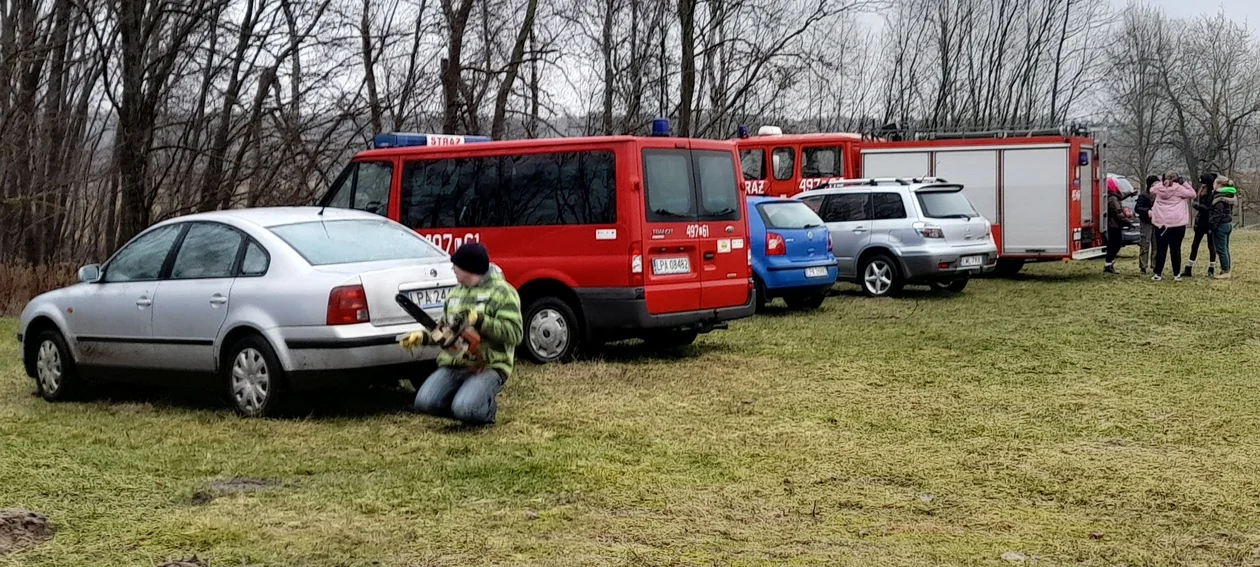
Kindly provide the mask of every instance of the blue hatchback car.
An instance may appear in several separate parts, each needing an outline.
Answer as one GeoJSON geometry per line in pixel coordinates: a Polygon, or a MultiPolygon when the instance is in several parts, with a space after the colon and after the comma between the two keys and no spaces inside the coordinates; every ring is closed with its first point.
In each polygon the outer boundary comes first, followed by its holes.
{"type": "Polygon", "coordinates": [[[804,202],[792,199],[768,197],[749,197],[747,201],[749,213],[749,236],[756,290],[756,304],[759,309],[774,298],[783,298],[789,307],[795,309],[811,309],[820,307],[838,276],[836,259],[832,252],[830,232],[820,217],[804,202]]]}

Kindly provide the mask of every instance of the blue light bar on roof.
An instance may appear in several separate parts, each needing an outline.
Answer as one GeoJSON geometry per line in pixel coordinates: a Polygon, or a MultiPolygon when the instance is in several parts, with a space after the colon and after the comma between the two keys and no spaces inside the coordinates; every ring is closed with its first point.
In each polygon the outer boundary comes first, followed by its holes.
{"type": "Polygon", "coordinates": [[[467,136],[409,133],[386,133],[375,135],[372,147],[376,149],[423,146],[442,146],[461,145],[466,143],[489,142],[492,138],[483,136],[467,136]]]}

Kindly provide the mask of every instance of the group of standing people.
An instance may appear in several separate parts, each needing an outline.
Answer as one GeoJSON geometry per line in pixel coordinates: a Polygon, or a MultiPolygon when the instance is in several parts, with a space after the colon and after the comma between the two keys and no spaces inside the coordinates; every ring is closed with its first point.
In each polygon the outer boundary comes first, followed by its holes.
{"type": "MultiPolygon", "coordinates": [[[[1232,267],[1230,240],[1233,228],[1233,215],[1237,202],[1237,190],[1231,179],[1214,173],[1200,176],[1198,192],[1174,171],[1169,171],[1162,178],[1152,175],[1147,178],[1144,189],[1139,190],[1134,211],[1141,228],[1139,268],[1144,276],[1153,262],[1153,281],[1161,281],[1170,255],[1174,280],[1192,277],[1201,244],[1206,240],[1209,253],[1208,277],[1215,279],[1230,279],[1232,267]],[[1193,228],[1193,239],[1188,263],[1182,271],[1182,245],[1189,228],[1193,228]],[[1216,270],[1218,258],[1221,270],[1216,270]]],[[[1121,202],[1124,198],[1114,180],[1108,180],[1108,247],[1105,272],[1115,273],[1114,263],[1122,243],[1122,229],[1132,224],[1125,216],[1121,202]]]]}

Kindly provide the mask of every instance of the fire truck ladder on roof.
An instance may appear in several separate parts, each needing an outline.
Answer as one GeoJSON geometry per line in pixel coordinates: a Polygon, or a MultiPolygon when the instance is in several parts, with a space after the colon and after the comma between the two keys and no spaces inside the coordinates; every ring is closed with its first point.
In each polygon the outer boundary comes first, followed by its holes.
{"type": "Polygon", "coordinates": [[[882,137],[897,140],[915,140],[920,141],[974,139],[998,139],[1049,136],[1076,137],[1094,137],[1097,132],[1085,124],[1071,124],[1054,127],[1009,128],[1005,127],[976,129],[917,130],[913,127],[902,127],[897,124],[889,124],[870,133],[871,138],[882,137]]]}

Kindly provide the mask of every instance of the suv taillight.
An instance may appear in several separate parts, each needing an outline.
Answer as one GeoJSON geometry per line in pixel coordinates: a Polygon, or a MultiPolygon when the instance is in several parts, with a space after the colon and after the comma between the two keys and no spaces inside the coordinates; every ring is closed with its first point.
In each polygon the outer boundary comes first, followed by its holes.
{"type": "Polygon", "coordinates": [[[370,317],[364,288],[360,285],[339,286],[332,290],[329,297],[326,322],[328,326],[355,324],[369,321],[370,317]]]}
{"type": "Polygon", "coordinates": [[[935,238],[939,239],[944,238],[943,230],[939,226],[931,225],[921,222],[915,222],[912,227],[925,238],[935,238]]]}
{"type": "Polygon", "coordinates": [[[830,232],[828,229],[827,233],[827,251],[830,253],[834,252],[833,243],[832,237],[830,232]]]}
{"type": "Polygon", "coordinates": [[[774,233],[767,233],[766,238],[766,255],[769,256],[786,255],[786,244],[784,239],[781,235],[774,233]]]}
{"type": "Polygon", "coordinates": [[[644,279],[644,259],[641,244],[636,242],[632,245],[630,253],[630,263],[631,285],[638,286],[643,285],[644,279]]]}

